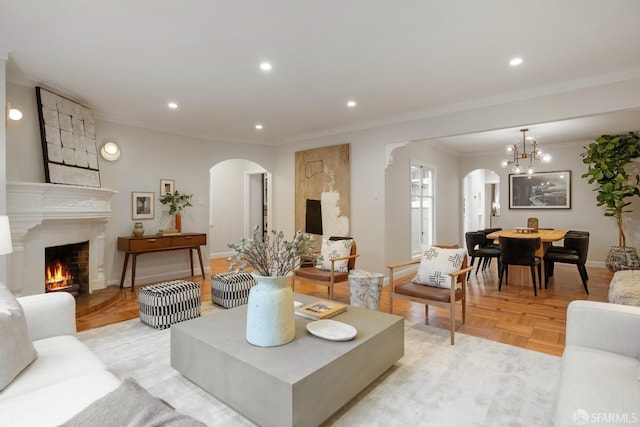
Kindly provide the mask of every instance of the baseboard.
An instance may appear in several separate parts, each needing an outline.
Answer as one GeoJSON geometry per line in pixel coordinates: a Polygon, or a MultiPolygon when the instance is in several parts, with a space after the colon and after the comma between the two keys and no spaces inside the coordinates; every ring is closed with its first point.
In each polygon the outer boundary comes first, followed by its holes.
{"type": "Polygon", "coordinates": [[[209,259],[227,258],[232,256],[235,253],[232,251],[229,251],[225,252],[209,253],[209,259]]]}
{"type": "MultiPolygon", "coordinates": [[[[138,286],[146,284],[172,280],[178,280],[187,277],[191,277],[191,269],[186,270],[176,271],[166,273],[147,275],[136,275],[136,285],[138,286]]],[[[202,275],[200,268],[194,265],[194,276],[198,277],[202,275]]],[[[130,276],[125,278],[124,288],[131,287],[131,281],[130,276]]],[[[120,285],[120,280],[109,280],[106,285],[120,285]]],[[[211,268],[208,266],[204,267],[205,276],[211,273],[211,268]]]]}

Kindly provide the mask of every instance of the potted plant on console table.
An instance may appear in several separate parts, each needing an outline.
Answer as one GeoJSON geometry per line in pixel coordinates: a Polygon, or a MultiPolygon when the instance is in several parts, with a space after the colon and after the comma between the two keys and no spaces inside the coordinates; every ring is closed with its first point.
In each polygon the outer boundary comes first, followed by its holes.
{"type": "Polygon", "coordinates": [[[239,244],[227,244],[235,253],[227,259],[232,262],[228,270],[253,268],[252,275],[258,283],[250,289],[247,307],[246,339],[251,344],[262,347],[271,347],[285,344],[295,339],[295,321],[293,292],[287,283],[300,257],[312,255],[314,245],[313,236],[297,231],[291,241],[285,241],[283,232],[271,231],[271,235],[263,236],[257,225],[250,238],[243,238],[239,244]]]}
{"type": "Polygon", "coordinates": [[[158,200],[164,205],[169,205],[169,215],[175,215],[175,227],[180,234],[181,230],[181,212],[187,207],[192,206],[190,202],[193,195],[191,194],[182,194],[177,191],[172,192],[174,193],[167,193],[158,200]]]}
{"type": "Polygon", "coordinates": [[[588,179],[590,184],[597,183],[597,206],[605,206],[604,216],[615,218],[617,222],[619,245],[611,247],[606,259],[605,264],[609,270],[614,271],[629,269],[640,269],[640,259],[635,248],[626,246],[626,237],[623,230],[623,214],[632,212],[626,208],[630,203],[629,198],[640,195],[640,175],[630,173],[631,163],[640,156],[639,136],[631,131],[628,135],[603,135],[590,144],[582,154],[583,162],[588,165],[588,171],[581,176],[588,179]]]}

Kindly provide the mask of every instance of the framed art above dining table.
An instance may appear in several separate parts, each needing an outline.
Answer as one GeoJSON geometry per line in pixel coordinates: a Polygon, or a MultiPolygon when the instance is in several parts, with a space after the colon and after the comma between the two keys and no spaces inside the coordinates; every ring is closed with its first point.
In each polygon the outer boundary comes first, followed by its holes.
{"type": "Polygon", "coordinates": [[[531,174],[509,174],[509,209],[571,209],[571,171],[566,171],[542,172],[531,174]]]}

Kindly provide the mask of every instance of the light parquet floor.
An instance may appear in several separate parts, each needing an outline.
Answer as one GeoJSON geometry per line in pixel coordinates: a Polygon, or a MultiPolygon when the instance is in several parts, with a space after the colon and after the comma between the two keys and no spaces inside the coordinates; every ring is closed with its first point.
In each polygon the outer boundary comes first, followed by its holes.
{"type": "MultiPolygon", "coordinates": [[[[565,338],[566,308],[571,300],[586,299],[597,301],[606,301],[612,273],[603,268],[588,268],[590,296],[585,295],[576,266],[556,264],[554,275],[550,280],[548,289],[538,290],[538,296],[534,297],[532,288],[526,280],[528,272],[522,275],[515,271],[510,273],[510,281],[517,283],[525,276],[525,285],[511,283],[498,292],[498,278],[495,264],[484,272],[479,272],[477,276],[472,272],[468,285],[467,322],[462,326],[460,306],[457,310],[457,332],[554,355],[561,355],[564,348],[565,338]]],[[[78,331],[89,329],[138,317],[137,287],[134,293],[128,289],[118,290],[113,302],[97,310],[89,312],[79,307],[77,321],[78,331]]],[[[394,313],[412,322],[424,322],[424,305],[405,301],[394,301],[394,313]]],[[[430,306],[429,313],[429,325],[449,329],[448,310],[430,306]]],[[[314,295],[320,298],[327,298],[326,288],[296,280],[296,292],[314,295]]],[[[202,285],[202,301],[210,301],[210,276],[203,280],[201,276],[186,278],[202,285]]],[[[348,283],[336,285],[335,300],[349,303],[348,283]]],[[[214,259],[210,262],[213,273],[227,271],[227,261],[223,259],[214,259]]],[[[384,287],[379,310],[386,312],[388,308],[388,288],[384,287]]]]}

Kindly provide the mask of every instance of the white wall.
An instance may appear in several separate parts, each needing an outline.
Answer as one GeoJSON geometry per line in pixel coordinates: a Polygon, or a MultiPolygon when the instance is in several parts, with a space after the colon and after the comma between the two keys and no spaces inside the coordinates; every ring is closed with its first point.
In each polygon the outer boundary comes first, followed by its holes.
{"type": "MultiPolygon", "coordinates": [[[[122,153],[121,158],[114,162],[100,161],[100,174],[102,187],[119,191],[112,200],[113,215],[106,232],[105,272],[109,283],[119,283],[124,254],[117,250],[117,237],[131,235],[134,222],[131,216],[131,191],[154,191],[156,198],[155,220],[143,220],[146,235],[155,233],[158,228],[165,228],[171,219],[165,214],[166,208],[157,201],[160,188],[160,178],[175,179],[177,191],[193,194],[192,206],[183,212],[183,231],[188,232],[209,232],[209,171],[215,165],[225,160],[237,158],[248,159],[269,169],[273,164],[271,148],[260,145],[216,142],[175,135],[101,120],[96,120],[96,133],[98,146],[111,138],[120,145],[122,153]]],[[[7,83],[7,93],[13,103],[30,106],[23,110],[24,117],[17,126],[11,126],[7,131],[7,180],[12,181],[44,182],[44,169],[34,88],[7,83]]],[[[187,250],[142,255],[138,257],[136,276],[137,284],[185,275],[189,270],[189,259],[187,250]]],[[[203,254],[209,254],[209,247],[204,247],[203,254]]]]}
{"type": "MultiPolygon", "coordinates": [[[[167,134],[99,120],[96,127],[99,143],[111,137],[121,144],[123,152],[121,159],[111,164],[101,163],[102,186],[120,191],[114,200],[114,218],[108,228],[107,244],[113,248],[107,255],[107,273],[113,281],[118,281],[123,255],[115,249],[116,236],[130,234],[133,224],[130,213],[130,191],[137,190],[158,192],[160,178],[175,178],[179,190],[194,194],[195,206],[185,214],[184,224],[186,231],[204,231],[208,229],[208,188],[210,168],[223,160],[241,158],[253,161],[272,172],[273,228],[294,234],[294,152],[301,150],[345,143],[351,143],[351,234],[358,239],[358,268],[386,273],[386,265],[394,259],[405,258],[403,238],[396,240],[396,234],[405,233],[400,228],[410,226],[385,220],[385,208],[393,218],[402,216],[393,203],[387,203],[385,189],[385,154],[387,145],[481,131],[526,125],[640,107],[640,77],[593,87],[577,87],[557,94],[475,102],[417,120],[371,124],[369,128],[332,135],[317,135],[273,147],[248,144],[216,142],[167,134]],[[394,235],[386,236],[390,227],[394,235]]],[[[7,135],[7,178],[11,180],[43,182],[44,177],[34,89],[20,87],[7,83],[8,101],[31,103],[34,108],[26,111],[20,129],[10,126],[7,135]]],[[[590,260],[602,260],[610,244],[615,244],[615,228],[595,206],[593,195],[575,172],[573,178],[574,196],[572,211],[540,215],[541,225],[553,223],[555,227],[591,229],[592,233],[590,260]]],[[[462,177],[471,170],[479,168],[495,169],[499,155],[490,155],[455,160],[451,154],[440,167],[451,173],[444,191],[452,196],[452,203],[445,216],[438,209],[437,238],[439,242],[462,241],[462,220],[460,200],[462,177]]],[[[176,254],[140,256],[140,269],[151,279],[178,269],[187,269],[187,260],[181,260],[179,266],[174,265],[176,254]]],[[[582,170],[578,148],[554,150],[554,169],[582,170]]],[[[528,214],[507,211],[507,173],[501,173],[502,226],[521,225],[528,214]]],[[[636,208],[632,222],[635,226],[628,237],[631,243],[637,245],[640,240],[637,230],[638,212],[636,208]]],[[[158,224],[149,221],[144,228],[153,229],[158,224]]],[[[439,150],[444,159],[447,150],[439,150]]]]}
{"type": "Polygon", "coordinates": [[[404,262],[411,260],[411,255],[410,168],[413,161],[428,165],[434,169],[435,191],[434,210],[435,218],[434,243],[447,245],[462,244],[459,232],[459,220],[461,216],[462,202],[460,192],[458,165],[458,158],[428,142],[417,141],[394,149],[392,153],[392,163],[386,168],[386,186],[387,204],[385,224],[387,237],[386,246],[385,264],[404,262]]]}
{"type": "MultiPolygon", "coordinates": [[[[7,164],[6,147],[6,134],[5,130],[7,126],[6,119],[6,115],[2,114],[3,117],[0,117],[0,215],[6,215],[6,168],[1,165],[7,164]]],[[[0,283],[7,284],[7,262],[6,255],[0,255],[0,283]]],[[[8,53],[0,49],[0,83],[5,81],[6,63],[8,53]]],[[[6,90],[5,85],[0,84],[0,105],[4,106],[6,103],[6,90]]]]}

